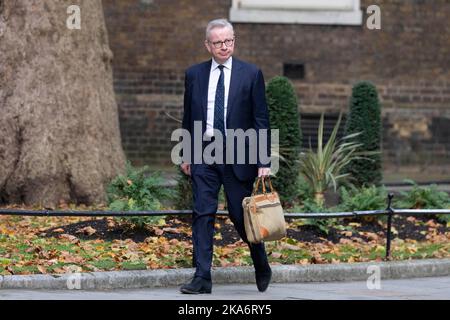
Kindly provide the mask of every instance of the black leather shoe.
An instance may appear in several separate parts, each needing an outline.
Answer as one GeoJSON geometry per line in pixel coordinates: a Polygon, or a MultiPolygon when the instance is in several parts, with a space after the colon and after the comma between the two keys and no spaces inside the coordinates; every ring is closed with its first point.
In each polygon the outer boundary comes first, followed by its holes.
{"type": "Polygon", "coordinates": [[[199,277],[194,277],[194,278],[190,283],[183,285],[180,289],[181,293],[188,294],[196,294],[211,293],[212,289],[212,284],[211,280],[207,280],[203,278],[199,277]]]}
{"type": "Polygon", "coordinates": [[[266,291],[269,285],[271,279],[272,273],[270,269],[268,272],[262,273],[255,273],[256,283],[257,287],[260,292],[262,292],[266,291]]]}

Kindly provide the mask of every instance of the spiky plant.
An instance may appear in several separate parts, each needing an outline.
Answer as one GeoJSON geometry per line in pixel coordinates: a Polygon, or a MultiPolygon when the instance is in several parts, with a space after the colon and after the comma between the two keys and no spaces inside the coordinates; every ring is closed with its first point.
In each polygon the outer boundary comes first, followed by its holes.
{"type": "Polygon", "coordinates": [[[352,140],[360,134],[359,132],[344,136],[339,142],[337,139],[337,133],[341,122],[342,112],[339,116],[336,124],[327,143],[323,146],[324,114],[322,113],[320,120],[318,131],[318,146],[315,152],[310,145],[309,150],[300,154],[300,172],[313,189],[315,202],[322,207],[324,203],[324,193],[329,187],[333,186],[336,192],[338,184],[350,178],[350,173],[343,172],[343,168],[351,161],[355,159],[368,159],[361,156],[371,154],[373,152],[358,152],[356,150],[362,145],[352,140]]]}

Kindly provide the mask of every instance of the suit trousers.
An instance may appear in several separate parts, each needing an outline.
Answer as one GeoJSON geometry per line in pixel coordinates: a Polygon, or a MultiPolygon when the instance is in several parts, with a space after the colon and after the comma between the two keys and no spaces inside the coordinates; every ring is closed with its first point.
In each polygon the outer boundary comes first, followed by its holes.
{"type": "Polygon", "coordinates": [[[213,244],[215,213],[218,207],[218,195],[222,184],[223,185],[226,197],[230,219],[242,240],[248,244],[256,273],[266,273],[270,269],[266,253],[264,244],[250,244],[247,239],[245,231],[243,213],[242,202],[243,198],[251,195],[254,181],[241,181],[237,179],[230,164],[193,164],[191,167],[191,173],[193,192],[193,221],[192,225],[193,255],[193,262],[196,269],[195,275],[207,279],[211,279],[211,270],[213,251],[213,244]]]}

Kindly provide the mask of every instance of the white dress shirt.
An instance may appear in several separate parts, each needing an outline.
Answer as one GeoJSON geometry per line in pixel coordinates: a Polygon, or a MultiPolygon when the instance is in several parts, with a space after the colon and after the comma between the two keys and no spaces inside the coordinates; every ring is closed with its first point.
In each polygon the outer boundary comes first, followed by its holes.
{"type": "MultiPolygon", "coordinates": [[[[219,79],[220,73],[219,65],[213,58],[212,61],[208,89],[207,112],[206,134],[209,138],[213,136],[214,122],[214,107],[217,84],[219,79]]],[[[232,64],[232,57],[230,57],[223,65],[225,93],[224,91],[224,127],[226,131],[226,119],[227,111],[228,97],[230,85],[232,64]]]]}

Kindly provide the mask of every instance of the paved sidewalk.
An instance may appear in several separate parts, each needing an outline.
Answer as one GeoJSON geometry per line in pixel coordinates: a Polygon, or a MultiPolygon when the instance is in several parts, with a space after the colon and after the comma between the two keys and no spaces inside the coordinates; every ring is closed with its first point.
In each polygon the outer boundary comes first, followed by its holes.
{"type": "Polygon", "coordinates": [[[267,292],[263,293],[257,292],[255,285],[247,284],[221,285],[214,285],[212,294],[200,295],[186,295],[179,293],[178,287],[101,291],[61,290],[0,290],[0,300],[51,300],[55,299],[70,300],[188,300],[311,300],[351,300],[355,299],[364,300],[368,299],[375,300],[427,300],[431,299],[444,300],[450,300],[450,276],[446,277],[434,277],[392,280],[381,280],[381,289],[368,289],[366,281],[319,283],[305,283],[271,284],[267,292]]]}

